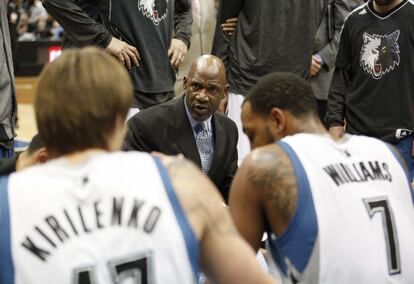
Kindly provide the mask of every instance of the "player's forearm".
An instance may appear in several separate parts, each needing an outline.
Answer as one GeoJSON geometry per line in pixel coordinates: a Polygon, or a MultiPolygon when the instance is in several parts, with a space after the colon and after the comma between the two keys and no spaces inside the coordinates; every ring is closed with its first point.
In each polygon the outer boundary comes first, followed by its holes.
{"type": "Polygon", "coordinates": [[[349,80],[346,71],[342,69],[336,68],[334,72],[328,97],[327,106],[327,113],[325,119],[328,126],[335,126],[344,125],[345,106],[346,108],[345,101],[345,94],[349,80]]]}
{"type": "Polygon", "coordinates": [[[92,19],[86,12],[79,7],[75,0],[43,0],[43,5],[46,9],[62,26],[75,40],[77,44],[81,46],[92,45],[97,45],[104,48],[108,45],[112,38],[112,37],[108,30],[101,24],[92,19]]]}
{"type": "Polygon", "coordinates": [[[174,35],[173,37],[181,40],[189,47],[191,43],[191,37],[192,31],[191,33],[193,19],[191,5],[186,5],[185,1],[179,0],[175,2],[174,25],[174,35]]]}

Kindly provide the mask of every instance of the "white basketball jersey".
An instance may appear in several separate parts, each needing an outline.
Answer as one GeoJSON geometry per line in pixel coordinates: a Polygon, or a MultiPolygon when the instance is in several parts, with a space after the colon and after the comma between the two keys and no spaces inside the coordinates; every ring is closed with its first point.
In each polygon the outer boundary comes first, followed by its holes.
{"type": "Polygon", "coordinates": [[[0,284],[18,284],[29,283],[33,284],[58,283],[64,284],[87,283],[195,283],[198,278],[198,243],[180,205],[164,168],[159,160],[142,153],[115,153],[91,156],[88,161],[80,166],[70,165],[66,159],[61,159],[11,175],[8,181],[2,180],[0,191],[1,195],[0,284]]]}
{"type": "Polygon", "coordinates": [[[269,244],[274,261],[282,272],[285,283],[376,283],[414,283],[414,217],[413,194],[406,175],[397,158],[385,143],[372,138],[346,135],[341,141],[335,142],[326,136],[307,134],[298,134],[284,139],[278,143],[288,155],[294,168],[298,187],[298,200],[295,214],[287,230],[280,236],[272,236],[269,244]]]}

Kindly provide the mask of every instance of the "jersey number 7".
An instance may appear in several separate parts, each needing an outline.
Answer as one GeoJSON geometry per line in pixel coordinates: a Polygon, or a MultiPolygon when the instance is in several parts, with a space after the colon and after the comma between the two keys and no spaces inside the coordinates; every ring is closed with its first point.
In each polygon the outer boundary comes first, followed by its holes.
{"type": "Polygon", "coordinates": [[[381,214],[384,231],[384,235],[386,243],[387,253],[387,258],[389,274],[397,274],[401,273],[400,258],[398,239],[395,224],[393,212],[389,205],[388,198],[384,196],[380,197],[364,199],[365,205],[371,218],[377,213],[381,214]]]}
{"type": "MultiPolygon", "coordinates": [[[[108,261],[108,266],[112,279],[112,283],[122,283],[127,279],[131,280],[127,283],[145,284],[152,283],[152,252],[145,252],[135,256],[114,260],[108,261]]],[[[78,268],[73,271],[73,284],[98,284],[96,278],[96,266],[88,266],[84,267],[78,268]]]]}

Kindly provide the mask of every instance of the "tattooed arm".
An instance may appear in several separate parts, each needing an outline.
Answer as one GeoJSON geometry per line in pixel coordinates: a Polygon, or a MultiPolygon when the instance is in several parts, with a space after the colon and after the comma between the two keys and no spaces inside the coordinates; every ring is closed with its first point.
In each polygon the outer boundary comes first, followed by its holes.
{"type": "Polygon", "coordinates": [[[253,248],[256,252],[260,247],[261,239],[267,225],[278,235],[282,233],[287,227],[295,211],[296,203],[296,182],[292,166],[288,157],[282,149],[277,145],[269,145],[258,149],[252,152],[244,161],[237,173],[232,185],[230,196],[230,210],[234,221],[237,228],[241,234],[253,248]]]}
{"type": "Polygon", "coordinates": [[[215,187],[200,171],[196,166],[182,158],[168,160],[164,159],[164,163],[167,168],[173,185],[181,205],[200,244],[200,255],[201,265],[204,273],[216,283],[275,283],[261,268],[255,258],[255,254],[247,244],[240,236],[235,228],[228,210],[224,205],[223,200],[215,187]]]}

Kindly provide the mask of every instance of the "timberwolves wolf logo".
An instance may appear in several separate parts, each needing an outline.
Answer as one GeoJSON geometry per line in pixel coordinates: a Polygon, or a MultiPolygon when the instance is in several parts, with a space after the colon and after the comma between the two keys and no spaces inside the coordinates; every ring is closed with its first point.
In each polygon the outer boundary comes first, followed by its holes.
{"type": "Polygon", "coordinates": [[[400,31],[398,30],[389,35],[371,35],[365,32],[363,36],[364,44],[361,50],[360,64],[367,73],[371,75],[375,79],[379,79],[385,74],[390,72],[394,69],[396,65],[398,66],[400,62],[400,53],[399,46],[397,42],[399,38],[400,31]]]}
{"type": "Polygon", "coordinates": [[[148,18],[152,20],[154,24],[158,25],[161,21],[167,17],[167,4],[168,0],[138,0],[138,9],[148,18]]]}

